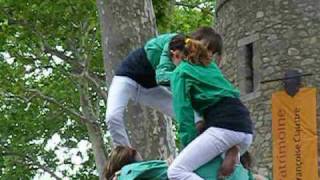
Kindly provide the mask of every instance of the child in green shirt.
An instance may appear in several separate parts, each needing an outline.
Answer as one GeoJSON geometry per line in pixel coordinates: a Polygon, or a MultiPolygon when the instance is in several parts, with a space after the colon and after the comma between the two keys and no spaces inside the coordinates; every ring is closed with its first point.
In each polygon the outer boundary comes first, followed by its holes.
{"type": "Polygon", "coordinates": [[[177,67],[173,73],[171,81],[171,87],[173,95],[173,103],[175,118],[178,122],[179,128],[179,137],[182,143],[185,147],[168,169],[168,175],[169,179],[178,180],[201,180],[202,178],[193,172],[196,169],[210,161],[212,159],[234,146],[238,146],[243,153],[248,148],[252,141],[252,123],[250,117],[249,112],[239,99],[239,91],[225,78],[216,64],[212,60],[212,56],[208,52],[201,42],[179,35],[172,38],[169,47],[173,62],[177,67]],[[200,136],[196,137],[197,133],[193,119],[193,112],[194,110],[204,117],[206,129],[200,136]]]}
{"type": "MultiPolygon", "coordinates": [[[[154,108],[167,115],[173,116],[172,97],[172,93],[161,85],[169,85],[170,81],[171,75],[176,66],[172,62],[168,48],[168,45],[171,40],[176,34],[173,33],[160,35],[149,40],[144,46],[133,51],[122,61],[115,72],[111,85],[108,90],[108,95],[106,115],[106,120],[113,144],[116,145],[124,145],[131,146],[126,130],[124,122],[124,113],[129,100],[154,108]]],[[[219,38],[216,32],[210,27],[201,27],[191,34],[193,38],[201,41],[207,45],[209,51],[220,51],[215,47],[219,47],[215,38],[219,38]]],[[[199,117],[194,119],[201,119],[199,117]]]]}

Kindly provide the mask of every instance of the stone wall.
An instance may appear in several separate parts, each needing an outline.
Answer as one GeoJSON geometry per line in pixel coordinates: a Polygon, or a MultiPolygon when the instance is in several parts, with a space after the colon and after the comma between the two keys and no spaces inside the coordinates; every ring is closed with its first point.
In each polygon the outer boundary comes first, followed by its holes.
{"type": "MultiPolygon", "coordinates": [[[[255,124],[255,129],[256,133],[253,145],[250,150],[255,158],[255,171],[266,176],[272,177],[272,139],[271,132],[272,128],[271,119],[271,96],[274,91],[283,89],[281,82],[261,84],[260,81],[274,79],[283,77],[284,71],[288,69],[297,69],[304,73],[313,73],[314,75],[310,77],[303,78],[304,86],[315,87],[319,88],[320,84],[320,0],[217,0],[216,18],[217,20],[216,29],[223,35],[225,48],[223,64],[223,71],[233,83],[239,87],[242,92],[242,100],[246,103],[250,110],[255,124]],[[248,71],[253,77],[252,81],[253,85],[252,92],[247,92],[246,85],[248,71]],[[248,49],[253,51],[251,73],[246,65],[246,61],[248,54],[248,49]]],[[[320,124],[320,96],[318,90],[318,128],[320,124]]],[[[319,143],[320,138],[318,138],[318,147],[319,143]]]]}

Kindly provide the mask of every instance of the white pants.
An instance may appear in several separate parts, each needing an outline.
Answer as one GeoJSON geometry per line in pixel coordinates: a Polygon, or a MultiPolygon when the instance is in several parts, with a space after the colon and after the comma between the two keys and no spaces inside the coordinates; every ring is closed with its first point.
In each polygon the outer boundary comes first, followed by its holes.
{"type": "Polygon", "coordinates": [[[229,149],[235,145],[240,145],[240,153],[244,153],[252,142],[252,134],[249,134],[230,130],[219,128],[214,127],[210,127],[187,146],[182,151],[169,167],[168,172],[168,176],[170,180],[202,180],[202,178],[192,172],[229,149]]]}
{"type": "MultiPolygon", "coordinates": [[[[114,145],[124,145],[131,146],[129,141],[124,122],[124,112],[126,108],[130,99],[136,103],[139,103],[143,105],[149,106],[169,116],[173,117],[172,95],[170,91],[164,87],[159,86],[152,88],[145,88],[140,85],[135,81],[125,76],[114,76],[110,87],[107,101],[106,120],[111,136],[112,141],[114,145]]],[[[198,114],[195,113],[195,123],[201,119],[198,114]]]]}

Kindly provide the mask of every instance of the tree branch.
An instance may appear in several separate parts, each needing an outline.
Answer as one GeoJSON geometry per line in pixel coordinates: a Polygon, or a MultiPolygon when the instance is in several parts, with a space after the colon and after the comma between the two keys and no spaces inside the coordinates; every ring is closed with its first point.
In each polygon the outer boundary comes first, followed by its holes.
{"type": "Polygon", "coordinates": [[[192,4],[181,2],[175,2],[175,5],[180,6],[186,7],[192,9],[193,8],[197,8],[201,9],[199,6],[199,4],[192,4]]]}
{"type": "Polygon", "coordinates": [[[80,73],[84,67],[85,66],[80,63],[74,60],[76,59],[73,58],[68,56],[63,52],[57,50],[57,49],[50,47],[51,46],[47,43],[45,41],[43,47],[44,49],[42,50],[46,53],[50,53],[48,54],[54,55],[65,61],[69,63],[73,66],[75,66],[75,68],[79,68],[80,73]]]}
{"type": "Polygon", "coordinates": [[[44,165],[42,165],[38,162],[32,158],[27,155],[19,154],[21,153],[11,152],[1,152],[1,156],[13,156],[18,157],[23,160],[19,162],[23,164],[27,163],[24,161],[28,161],[29,163],[29,165],[31,165],[35,166],[40,169],[43,170],[43,171],[48,173],[53,177],[59,180],[62,180],[62,178],[58,177],[54,172],[49,169],[50,168],[44,165]]]}
{"type": "Polygon", "coordinates": [[[29,102],[35,97],[35,95],[31,95],[31,96],[27,98],[19,95],[14,94],[10,92],[5,91],[1,89],[0,90],[1,90],[0,93],[1,95],[9,98],[15,98],[21,101],[22,102],[28,103],[29,102]]]}
{"type": "Polygon", "coordinates": [[[36,89],[28,89],[27,91],[32,93],[37,96],[42,98],[53,104],[57,105],[59,107],[63,110],[79,118],[82,123],[91,123],[96,124],[96,122],[92,120],[88,119],[84,116],[73,109],[69,108],[65,106],[61,103],[56,100],[55,98],[48,96],[44,95],[43,93],[36,89]]]}
{"type": "Polygon", "coordinates": [[[106,92],[100,88],[104,85],[103,84],[100,80],[95,77],[94,77],[88,73],[85,73],[84,76],[86,78],[94,85],[94,87],[99,95],[103,98],[106,103],[107,101],[107,96],[108,96],[106,92]]]}
{"type": "Polygon", "coordinates": [[[214,7],[210,5],[211,6],[206,5],[203,7],[199,6],[202,4],[205,4],[203,3],[192,3],[194,4],[190,3],[183,2],[179,1],[181,2],[175,2],[175,5],[178,6],[185,7],[191,9],[195,8],[199,9],[207,15],[209,15],[213,16],[213,14],[214,7]],[[210,13],[211,11],[212,13],[210,13]]]}

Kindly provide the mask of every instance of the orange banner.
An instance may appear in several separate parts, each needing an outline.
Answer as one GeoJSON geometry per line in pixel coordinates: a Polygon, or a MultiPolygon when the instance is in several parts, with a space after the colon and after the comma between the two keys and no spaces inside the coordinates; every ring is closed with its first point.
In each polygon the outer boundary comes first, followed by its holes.
{"type": "Polygon", "coordinates": [[[301,88],[299,92],[293,97],[289,96],[285,91],[277,92],[272,95],[272,128],[273,150],[273,180],[318,180],[318,166],[317,143],[316,105],[316,89],[312,88],[301,88]]]}

